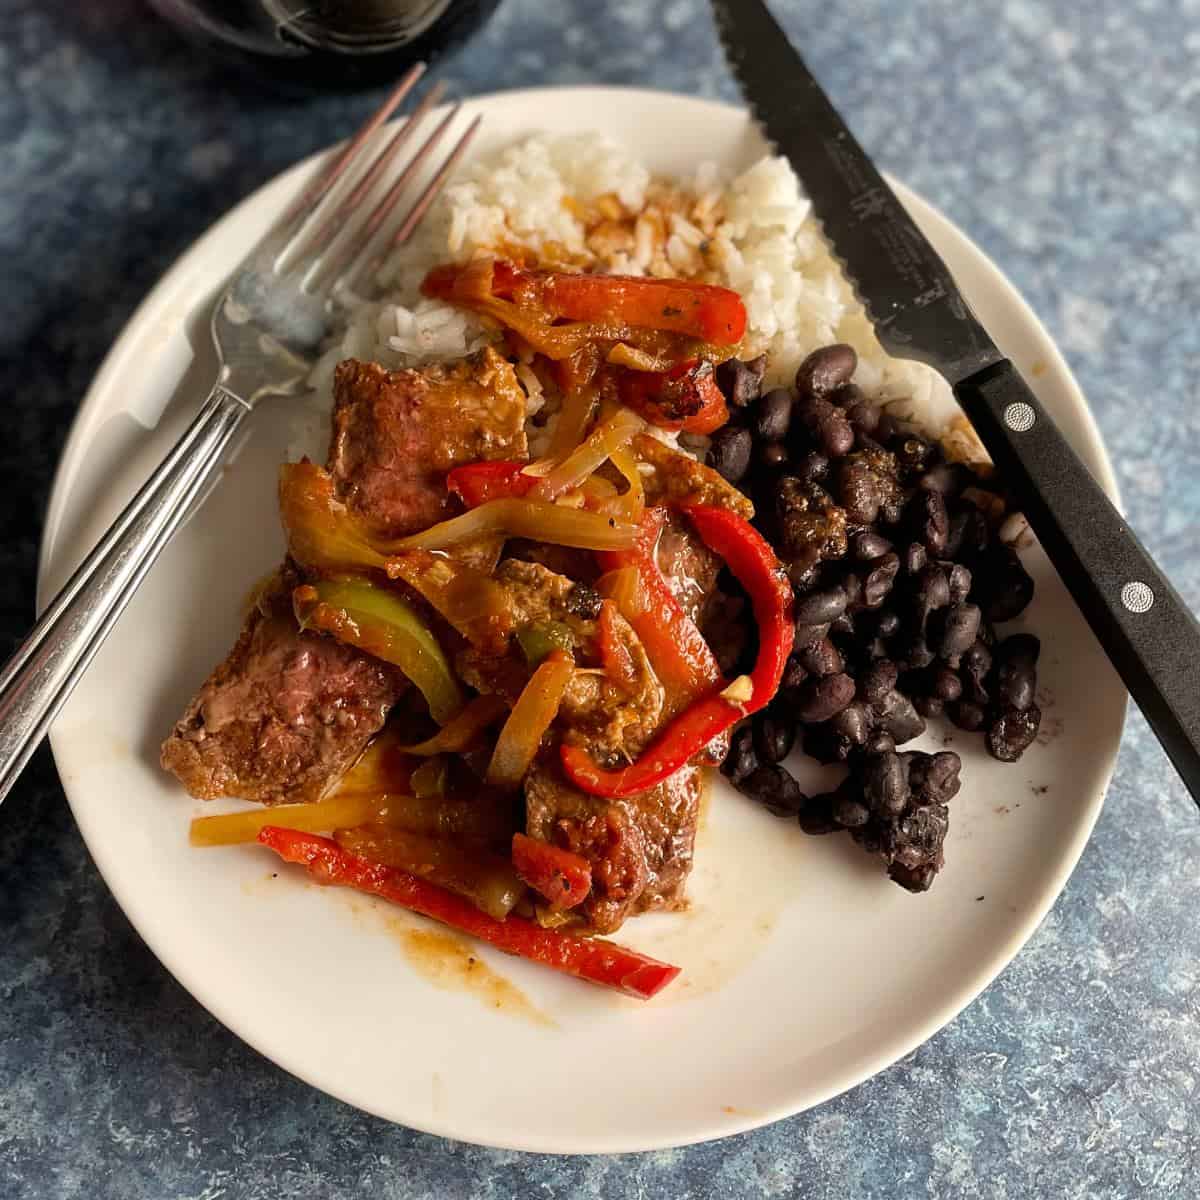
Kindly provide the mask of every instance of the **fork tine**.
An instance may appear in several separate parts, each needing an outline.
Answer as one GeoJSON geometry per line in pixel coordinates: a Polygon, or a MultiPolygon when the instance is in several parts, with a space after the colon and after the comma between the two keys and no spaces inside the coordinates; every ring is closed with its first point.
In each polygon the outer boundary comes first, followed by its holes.
{"type": "Polygon", "coordinates": [[[386,191],[355,235],[342,243],[331,263],[322,267],[321,275],[333,276],[331,288],[335,289],[350,282],[358,273],[359,264],[375,234],[393,210],[407,187],[422,165],[438,144],[461,109],[461,103],[456,103],[425,140],[386,191]]]}
{"type": "MultiPolygon", "coordinates": [[[[430,89],[410,115],[391,137],[363,175],[346,197],[339,202],[318,231],[305,241],[305,253],[309,261],[308,270],[337,239],[340,232],[346,228],[345,220],[372,190],[380,176],[415,132],[431,108],[438,102],[445,91],[445,84],[441,80],[430,89]]],[[[366,237],[375,230],[368,217],[366,237]]]]}
{"type": "Polygon", "coordinates": [[[361,127],[329,169],[321,174],[315,182],[306,189],[281,223],[284,231],[291,231],[293,227],[304,223],[313,213],[337,181],[356,158],[363,146],[403,101],[424,73],[427,67],[422,61],[413,65],[380,106],[361,127]]]}
{"type": "MultiPolygon", "coordinates": [[[[475,117],[406,215],[397,231],[388,241],[384,249],[370,260],[370,268],[377,268],[392,250],[406,243],[445,183],[449,175],[464,153],[482,121],[482,115],[475,117]]],[[[368,222],[375,221],[365,238],[358,241],[356,254],[334,282],[334,288],[350,284],[363,270],[363,258],[368,250],[371,236],[395,206],[404,187],[422,161],[432,149],[461,109],[461,104],[456,104],[391,188],[368,222]]]]}
{"type": "Polygon", "coordinates": [[[482,115],[477,115],[460,138],[437,172],[407,214],[400,227],[392,237],[388,250],[400,247],[407,242],[430,206],[442,189],[448,177],[470,144],[482,121],[482,115]]]}

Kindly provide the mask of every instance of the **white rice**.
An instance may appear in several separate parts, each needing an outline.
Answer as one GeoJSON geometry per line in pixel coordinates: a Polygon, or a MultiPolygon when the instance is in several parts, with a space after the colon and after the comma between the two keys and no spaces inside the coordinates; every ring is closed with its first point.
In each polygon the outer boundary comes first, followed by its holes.
{"type": "MultiPolygon", "coordinates": [[[[646,216],[637,218],[631,245],[597,259],[580,212],[613,195],[627,212],[640,212],[656,185],[647,169],[614,140],[594,132],[564,136],[533,136],[471,164],[438,198],[413,240],[382,267],[378,280],[384,299],[367,302],[350,298],[346,327],[315,367],[312,380],[321,413],[328,414],[333,368],[342,358],[357,357],[395,368],[455,359],[483,346],[492,337],[472,315],[420,296],[419,284],[432,266],[521,246],[538,258],[564,259],[618,273],[696,275],[736,290],[745,300],[749,322],[744,356],[768,353],[768,386],[790,381],[800,361],[812,350],[832,342],[849,342],[860,355],[855,382],[871,397],[940,435],[959,412],[944,380],[926,366],[888,357],[828,250],[790,168],[781,158],[765,157],[736,177],[712,163],[700,163],[690,179],[670,181],[686,199],[687,212],[671,212],[665,227],[646,216]]],[[[518,371],[529,396],[531,416],[545,401],[532,370],[518,371]]],[[[320,456],[320,429],[303,430],[304,450],[320,456]]]]}

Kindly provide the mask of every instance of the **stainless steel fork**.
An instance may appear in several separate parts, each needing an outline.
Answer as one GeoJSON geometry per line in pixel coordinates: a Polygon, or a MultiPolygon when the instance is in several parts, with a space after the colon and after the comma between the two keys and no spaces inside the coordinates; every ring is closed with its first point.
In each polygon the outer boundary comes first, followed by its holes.
{"type": "Polygon", "coordinates": [[[75,572],[0,673],[0,801],[5,796],[159,554],[179,526],[245,417],[265,397],[293,395],[303,390],[312,365],[337,318],[338,296],[410,237],[475,134],[481,119],[477,116],[459,136],[392,232],[388,219],[460,114],[456,104],[387,183],[390,171],[442,93],[436,84],[372,157],[377,131],[405,100],[425,70],[422,63],[412,68],[365,124],[296,200],[276,227],[241,264],[213,309],[211,328],[220,367],[213,388],[186,432],[75,572]],[[372,200],[365,218],[357,215],[372,200]]]}

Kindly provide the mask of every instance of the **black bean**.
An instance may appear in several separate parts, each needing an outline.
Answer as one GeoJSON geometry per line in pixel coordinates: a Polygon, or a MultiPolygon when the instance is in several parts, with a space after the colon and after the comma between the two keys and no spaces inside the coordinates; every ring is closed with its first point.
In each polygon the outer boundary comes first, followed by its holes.
{"type": "Polygon", "coordinates": [[[965,676],[980,683],[985,679],[992,666],[993,656],[987,646],[980,640],[976,640],[962,655],[960,663],[960,669],[965,676]]]}
{"type": "Polygon", "coordinates": [[[919,572],[914,585],[914,595],[918,610],[926,614],[944,607],[950,603],[949,585],[946,574],[938,564],[929,564],[919,572]]]}
{"type": "Polygon", "coordinates": [[[955,562],[948,562],[941,565],[946,569],[951,603],[958,604],[966,601],[970,592],[972,581],[972,576],[968,567],[961,563],[955,562]]]}
{"type": "Polygon", "coordinates": [[[786,768],[778,764],[773,764],[759,767],[739,784],[739,789],[744,794],[761,803],[775,815],[783,817],[793,817],[802,810],[807,803],[807,797],[801,790],[797,781],[786,768]]]}
{"type": "Polygon", "coordinates": [[[878,717],[877,726],[891,735],[899,746],[905,743],[925,732],[925,721],[915,709],[911,701],[900,692],[893,689],[875,708],[878,717]]]}
{"type": "Polygon", "coordinates": [[[752,722],[755,750],[761,764],[775,764],[786,758],[794,745],[796,728],[794,718],[779,707],[772,706],[768,711],[757,714],[752,722]]]}
{"type": "Polygon", "coordinates": [[[911,575],[918,575],[926,565],[928,558],[924,545],[918,543],[910,543],[904,553],[902,564],[905,572],[911,575]]]}
{"type": "Polygon", "coordinates": [[[895,663],[885,658],[874,660],[861,674],[858,683],[858,694],[867,703],[873,706],[879,705],[888,697],[895,687],[899,676],[899,669],[895,663]]]}
{"type": "Polygon", "coordinates": [[[986,708],[990,701],[990,691],[986,684],[968,675],[962,675],[963,687],[962,699],[976,705],[986,708]]]}
{"type": "Polygon", "coordinates": [[[752,360],[746,361],[731,359],[717,366],[714,375],[715,382],[731,406],[735,408],[746,408],[759,395],[768,357],[764,354],[752,360]]]}
{"type": "Polygon", "coordinates": [[[945,704],[943,700],[933,695],[919,695],[913,699],[914,708],[922,716],[928,719],[933,719],[941,716],[944,712],[945,704]]]}
{"type": "Polygon", "coordinates": [[[790,425],[794,400],[791,392],[785,388],[775,388],[761,396],[754,404],[751,411],[750,428],[754,436],[765,441],[779,441],[786,438],[790,425]]]}
{"type": "Polygon", "coordinates": [[[1016,552],[1007,546],[997,545],[975,571],[976,587],[982,597],[981,604],[989,620],[999,622],[1010,620],[1024,610],[1033,598],[1034,581],[1024,568],[1016,552]]]}
{"type": "Polygon", "coordinates": [[[936,657],[922,634],[918,633],[909,638],[900,648],[898,657],[906,667],[912,670],[921,670],[931,665],[936,657]]]}
{"type": "Polygon", "coordinates": [[[962,694],[962,683],[958,675],[952,670],[946,667],[938,667],[933,670],[929,682],[929,688],[930,694],[943,701],[952,702],[958,700],[962,694]]]}
{"type": "Polygon", "coordinates": [[[812,590],[818,582],[820,577],[820,561],[807,556],[801,556],[790,562],[787,566],[788,578],[797,594],[806,594],[812,590]]]}
{"type": "Polygon", "coordinates": [[[826,454],[832,457],[839,457],[847,454],[853,449],[855,437],[853,429],[843,412],[835,408],[818,426],[817,432],[822,448],[826,454]]]}
{"type": "Polygon", "coordinates": [[[889,413],[884,412],[877,427],[875,437],[881,443],[886,444],[898,436],[902,430],[902,423],[889,413]]]}
{"type": "Polygon", "coordinates": [[[794,464],[794,469],[801,480],[805,483],[811,485],[820,484],[827,478],[830,466],[829,460],[821,451],[809,450],[798,457],[794,464]]]}
{"type": "Polygon", "coordinates": [[[793,407],[793,420],[814,436],[816,436],[820,423],[831,415],[834,406],[825,398],[801,391],[797,395],[793,407]]]}
{"type": "Polygon", "coordinates": [[[901,623],[899,615],[893,611],[885,611],[880,613],[876,625],[876,635],[881,638],[890,638],[898,632],[901,623]]]}
{"type": "Polygon", "coordinates": [[[1038,688],[1038,675],[1037,666],[1038,656],[1042,651],[1042,644],[1031,634],[1014,634],[996,646],[994,669],[994,691],[997,704],[1003,709],[1011,708],[1023,712],[1032,704],[1038,688]]]}
{"type": "Polygon", "coordinates": [[[754,744],[754,732],[750,722],[745,722],[734,729],[730,742],[730,748],[722,765],[721,770],[734,784],[738,784],[758,768],[759,764],[754,744]]]}
{"type": "Polygon", "coordinates": [[[997,645],[994,656],[998,661],[1005,662],[1025,661],[1032,666],[1036,665],[1040,656],[1041,645],[1039,637],[1028,633],[1017,633],[1009,636],[997,645]]]}
{"type": "Polygon", "coordinates": [[[1017,659],[1013,661],[1001,662],[996,671],[993,692],[996,701],[1003,709],[1021,711],[1027,710],[1033,703],[1036,695],[1036,670],[1027,659],[1017,659]]]}
{"type": "Polygon", "coordinates": [[[749,430],[727,425],[714,434],[707,455],[707,463],[730,483],[737,484],[745,475],[749,468],[753,446],[753,439],[749,430]]]}
{"type": "Polygon", "coordinates": [[[922,476],[917,485],[920,489],[940,492],[943,496],[953,497],[975,482],[975,475],[961,463],[949,463],[943,462],[932,467],[922,476]]]}
{"type": "Polygon", "coordinates": [[[931,755],[916,755],[909,765],[909,782],[913,803],[918,805],[937,804],[946,804],[960,791],[961,757],[952,751],[942,751],[931,755]]]}
{"type": "Polygon", "coordinates": [[[826,637],[830,630],[829,623],[811,624],[797,622],[794,644],[794,651],[798,652],[808,646],[826,637]]]}
{"type": "Polygon", "coordinates": [[[855,632],[855,627],[853,617],[848,613],[844,613],[830,623],[829,632],[834,635],[849,637],[853,637],[855,632]]]}
{"type": "Polygon", "coordinates": [[[955,725],[969,732],[975,732],[982,728],[986,721],[986,713],[983,706],[968,699],[963,699],[951,707],[949,716],[955,725]]]}
{"type": "Polygon", "coordinates": [[[856,700],[848,705],[826,723],[833,734],[846,740],[852,747],[860,747],[864,745],[871,734],[874,723],[874,715],[869,706],[862,701],[856,700]]]}
{"type": "Polygon", "coordinates": [[[815,625],[830,622],[843,614],[846,610],[848,599],[845,589],[839,585],[798,599],[795,604],[794,613],[797,624],[815,625]]]}
{"type": "Polygon", "coordinates": [[[861,772],[863,800],[873,812],[885,817],[894,817],[903,812],[909,801],[910,796],[906,766],[900,757],[893,751],[865,758],[861,772]]]}
{"type": "Polygon", "coordinates": [[[824,638],[805,647],[798,652],[799,661],[810,675],[821,677],[836,674],[844,670],[844,663],[842,655],[828,638],[824,638]]]}
{"type": "Polygon", "coordinates": [[[897,554],[889,552],[879,560],[864,581],[862,602],[867,608],[874,609],[881,605],[891,590],[900,569],[900,561],[897,554]]]}
{"type": "Polygon", "coordinates": [[[844,828],[858,828],[867,824],[870,818],[870,811],[865,803],[851,795],[836,794],[832,807],[832,814],[835,821],[844,828]]]}
{"type": "Polygon", "coordinates": [[[863,581],[860,574],[849,572],[842,577],[841,585],[847,596],[847,611],[854,611],[861,604],[863,593],[863,581]]]}
{"type": "Polygon", "coordinates": [[[892,549],[892,543],[882,535],[873,530],[867,529],[855,534],[851,543],[852,554],[860,562],[872,562],[889,553],[892,549]]]}
{"type": "Polygon", "coordinates": [[[788,464],[789,454],[786,444],[780,441],[771,441],[759,445],[757,455],[759,463],[767,470],[779,470],[788,464]]]}
{"type": "Polygon", "coordinates": [[[824,764],[846,763],[855,748],[848,738],[835,732],[828,722],[805,727],[803,738],[803,751],[809,757],[824,764]]]}
{"type": "Polygon", "coordinates": [[[826,721],[844,709],[854,699],[855,687],[853,680],[845,673],[837,673],[815,680],[810,679],[802,687],[796,713],[799,719],[808,722],[826,721]]]}
{"type": "Polygon", "coordinates": [[[881,730],[875,730],[870,735],[862,748],[866,754],[880,754],[896,750],[896,743],[891,734],[881,730]]]}
{"type": "Polygon", "coordinates": [[[986,746],[992,756],[1003,762],[1016,762],[1034,741],[1040,728],[1041,710],[1035,703],[1023,711],[1006,710],[991,724],[986,737],[986,746]]]}
{"type": "Polygon", "coordinates": [[[905,511],[906,519],[911,535],[922,544],[930,555],[937,558],[944,552],[947,542],[949,520],[945,501],[940,493],[931,491],[917,491],[909,501],[905,511]]]}
{"type": "Polygon", "coordinates": [[[821,835],[835,832],[839,827],[832,814],[833,805],[837,797],[832,793],[821,793],[811,797],[799,812],[798,821],[803,832],[810,835],[821,835]]]}
{"type": "Polygon", "coordinates": [[[929,890],[937,874],[938,866],[928,863],[914,867],[907,867],[897,862],[893,862],[888,869],[889,878],[911,893],[920,894],[929,890]]]}
{"type": "Polygon", "coordinates": [[[982,615],[977,605],[964,603],[951,604],[947,610],[943,621],[938,649],[938,654],[952,664],[961,661],[961,657],[976,643],[982,615]]]}
{"type": "Polygon", "coordinates": [[[857,366],[857,355],[853,347],[846,344],[833,344],[818,349],[805,358],[798,368],[795,379],[795,385],[799,395],[825,396],[849,382],[857,366]]]}
{"type": "Polygon", "coordinates": [[[973,564],[986,551],[990,541],[990,533],[985,516],[974,506],[969,504],[964,504],[955,511],[950,520],[945,553],[949,556],[964,558],[973,564]]]}
{"type": "Polygon", "coordinates": [[[876,432],[880,419],[880,410],[878,406],[867,401],[861,400],[851,404],[845,405],[846,416],[852,427],[860,437],[864,436],[869,437],[876,432]]]}
{"type": "Polygon", "coordinates": [[[808,672],[802,664],[797,654],[793,653],[787,660],[781,682],[781,690],[789,690],[799,687],[807,677],[808,672]]]}

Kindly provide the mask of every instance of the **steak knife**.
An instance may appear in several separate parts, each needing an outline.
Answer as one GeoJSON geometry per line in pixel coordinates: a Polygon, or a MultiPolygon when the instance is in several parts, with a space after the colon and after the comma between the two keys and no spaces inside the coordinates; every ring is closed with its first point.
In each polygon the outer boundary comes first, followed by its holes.
{"type": "Polygon", "coordinates": [[[1033,392],[976,319],[945,265],[846,126],[762,0],[712,0],[719,36],[743,96],[767,138],[789,161],[809,197],[825,235],[873,323],[880,342],[892,356],[925,362],[945,377],[1063,581],[1196,802],[1200,805],[1200,624],[1078,457],[1033,392]]]}

